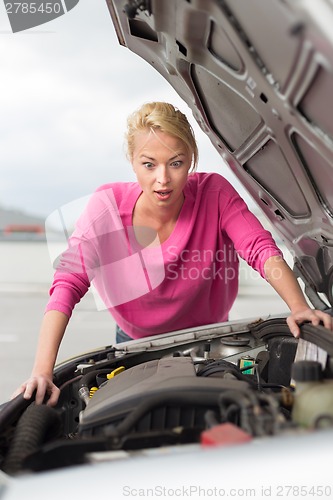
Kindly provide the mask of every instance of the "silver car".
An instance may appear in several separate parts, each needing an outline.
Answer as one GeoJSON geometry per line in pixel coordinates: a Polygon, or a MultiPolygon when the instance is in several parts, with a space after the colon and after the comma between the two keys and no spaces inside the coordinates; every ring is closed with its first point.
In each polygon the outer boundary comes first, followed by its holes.
{"type": "MultiPolygon", "coordinates": [[[[179,331],[98,349],[58,365],[54,372],[55,383],[62,389],[57,407],[36,406],[20,396],[2,406],[0,411],[1,499],[34,498],[63,498],[105,494],[111,497],[155,497],[333,498],[333,482],[330,468],[333,458],[333,335],[322,326],[302,325],[299,341],[290,334],[284,315],[256,320],[246,319],[179,331]]],[[[330,0],[148,0],[106,0],[120,42],[156,68],[191,108],[195,119],[266,216],[294,257],[294,270],[314,308],[331,312],[333,296],[333,4],[330,0]]]]}

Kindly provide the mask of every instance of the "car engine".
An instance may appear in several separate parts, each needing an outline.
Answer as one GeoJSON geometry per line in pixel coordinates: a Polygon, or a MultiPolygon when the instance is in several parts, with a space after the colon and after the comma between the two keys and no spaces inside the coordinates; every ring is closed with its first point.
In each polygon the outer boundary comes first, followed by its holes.
{"type": "Polygon", "coordinates": [[[62,391],[56,408],[27,402],[20,396],[4,405],[0,410],[1,436],[1,468],[9,474],[45,470],[89,462],[97,454],[122,452],[137,453],[146,449],[185,445],[190,443],[202,446],[226,446],[285,433],[300,433],[333,426],[333,375],[331,363],[333,352],[333,338],[325,328],[306,324],[302,326],[302,337],[298,340],[291,336],[284,318],[275,318],[244,325],[229,323],[191,330],[170,335],[106,347],[59,365],[54,372],[55,381],[62,391]]]}

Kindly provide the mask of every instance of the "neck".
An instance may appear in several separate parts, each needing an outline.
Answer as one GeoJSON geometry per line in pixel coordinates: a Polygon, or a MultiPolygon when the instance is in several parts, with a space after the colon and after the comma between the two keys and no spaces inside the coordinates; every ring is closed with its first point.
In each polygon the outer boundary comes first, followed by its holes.
{"type": "MultiPolygon", "coordinates": [[[[171,234],[175,226],[184,201],[184,195],[179,201],[176,206],[168,207],[160,207],[152,206],[148,203],[145,203],[144,197],[140,196],[135,206],[132,218],[133,226],[137,228],[150,228],[154,230],[158,236],[157,243],[159,245],[166,241],[171,234]]],[[[141,242],[140,235],[136,233],[136,239],[141,242]]],[[[141,245],[146,246],[146,240],[142,240],[141,245]]]]}
{"type": "Polygon", "coordinates": [[[148,217],[156,221],[157,223],[164,224],[176,222],[178,218],[185,199],[183,195],[176,205],[174,205],[167,207],[153,207],[149,204],[145,204],[145,199],[141,196],[141,203],[139,209],[143,215],[148,217]]]}

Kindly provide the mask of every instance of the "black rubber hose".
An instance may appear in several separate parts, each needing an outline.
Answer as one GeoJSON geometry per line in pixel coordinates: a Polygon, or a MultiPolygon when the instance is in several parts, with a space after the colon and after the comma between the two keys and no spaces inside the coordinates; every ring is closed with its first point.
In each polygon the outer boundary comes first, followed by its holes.
{"type": "Polygon", "coordinates": [[[92,383],[96,383],[96,376],[100,374],[104,374],[106,375],[111,372],[114,368],[104,368],[106,369],[101,369],[93,370],[89,372],[82,376],[79,386],[80,387],[88,387],[92,383]]]}
{"type": "MultiPolygon", "coordinates": [[[[29,405],[34,401],[36,392],[35,390],[32,398],[28,400],[24,399],[22,393],[18,395],[13,399],[6,402],[0,405],[0,427],[1,431],[8,428],[12,424],[19,419],[20,416],[29,405]]],[[[2,433],[0,431],[0,436],[2,433]]]]}
{"type": "MultiPolygon", "coordinates": [[[[243,380],[253,385],[257,385],[254,381],[246,375],[243,374],[240,368],[229,362],[224,360],[220,360],[216,361],[211,362],[199,371],[198,370],[197,376],[207,377],[212,376],[219,373],[224,374],[229,373],[236,377],[239,380],[243,380]]],[[[252,368],[248,366],[243,368],[244,370],[252,368]]]]}
{"type": "MultiPolygon", "coordinates": [[[[266,320],[258,324],[252,324],[248,325],[251,333],[258,340],[266,342],[273,338],[281,336],[287,336],[292,337],[290,330],[284,318],[275,318],[266,320]]],[[[308,341],[323,349],[331,356],[333,356],[333,339],[332,332],[320,325],[314,326],[310,323],[306,322],[300,326],[301,333],[300,338],[308,341]]],[[[297,342],[296,338],[294,342],[297,342]]]]}
{"type": "Polygon", "coordinates": [[[39,446],[49,440],[60,436],[62,428],[62,422],[60,414],[54,408],[44,405],[39,405],[31,404],[23,414],[19,421],[15,430],[14,436],[8,452],[4,460],[3,469],[7,474],[16,474],[22,469],[23,463],[26,457],[38,449],[39,446]]]}

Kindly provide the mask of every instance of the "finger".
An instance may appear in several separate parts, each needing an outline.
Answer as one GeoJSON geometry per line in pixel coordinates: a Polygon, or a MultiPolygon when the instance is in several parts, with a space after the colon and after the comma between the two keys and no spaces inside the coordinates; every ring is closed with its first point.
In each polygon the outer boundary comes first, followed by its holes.
{"type": "Polygon", "coordinates": [[[35,381],[31,381],[26,384],[24,393],[23,394],[24,399],[31,399],[32,396],[36,388],[37,384],[37,382],[35,381]]]}
{"type": "Polygon", "coordinates": [[[298,325],[294,319],[290,316],[289,316],[286,321],[291,332],[294,337],[298,338],[300,334],[300,330],[298,325]]]}
{"type": "Polygon", "coordinates": [[[314,313],[312,315],[311,313],[310,320],[313,326],[318,326],[320,323],[320,316],[319,318],[318,314],[314,313]]]}
{"type": "Polygon", "coordinates": [[[47,403],[48,406],[55,406],[57,403],[59,398],[60,392],[59,388],[54,385],[53,385],[51,393],[47,403]]]}
{"type": "Polygon", "coordinates": [[[332,331],[333,329],[333,318],[329,315],[327,315],[327,319],[325,320],[324,319],[324,323],[325,327],[332,331]],[[327,323],[327,327],[325,322],[326,321],[327,323]]]}
{"type": "Polygon", "coordinates": [[[24,384],[22,384],[19,388],[14,391],[10,397],[10,401],[11,400],[15,398],[20,394],[21,394],[25,391],[26,385],[24,384]]]}
{"type": "Polygon", "coordinates": [[[42,379],[38,381],[37,390],[35,399],[35,403],[38,405],[42,404],[44,400],[45,395],[47,388],[47,384],[45,380],[43,379],[42,379]]]}
{"type": "Polygon", "coordinates": [[[317,311],[317,314],[323,323],[325,328],[330,329],[328,330],[333,330],[333,319],[329,314],[325,313],[322,311],[317,311]]]}

